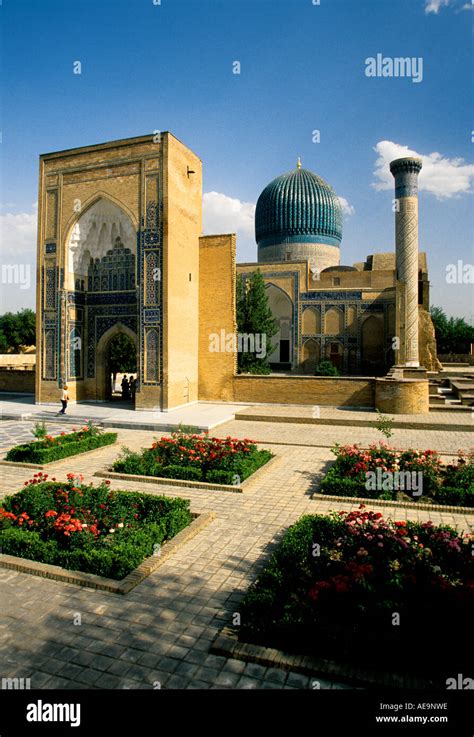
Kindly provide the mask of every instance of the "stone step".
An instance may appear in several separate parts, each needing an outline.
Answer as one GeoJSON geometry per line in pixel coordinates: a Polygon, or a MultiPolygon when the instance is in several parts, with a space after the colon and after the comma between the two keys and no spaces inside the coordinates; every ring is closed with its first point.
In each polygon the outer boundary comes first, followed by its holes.
{"type": "MultiPolygon", "coordinates": [[[[469,413],[472,414],[472,407],[466,406],[459,404],[452,403],[440,404],[433,404],[429,403],[429,412],[464,412],[465,414],[469,413]]],[[[469,425],[464,428],[469,431],[472,430],[472,425],[469,425]]],[[[450,425],[449,430],[451,430],[454,428],[450,425]]]]}

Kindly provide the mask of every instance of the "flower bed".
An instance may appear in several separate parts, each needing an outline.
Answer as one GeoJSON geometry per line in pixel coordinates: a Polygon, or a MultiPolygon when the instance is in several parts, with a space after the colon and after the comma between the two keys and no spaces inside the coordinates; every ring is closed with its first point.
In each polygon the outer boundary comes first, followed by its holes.
{"type": "Polygon", "coordinates": [[[472,572],[472,537],[462,535],[447,526],[436,527],[430,522],[422,523],[385,521],[381,514],[368,511],[361,505],[357,511],[304,516],[286,532],[282,542],[255,583],[251,585],[240,608],[241,620],[239,639],[291,652],[352,662],[389,671],[394,667],[403,673],[451,675],[449,667],[466,668],[469,662],[468,646],[474,613],[474,584],[472,572]]]}
{"type": "Polygon", "coordinates": [[[37,464],[45,464],[111,444],[116,443],[117,433],[109,432],[104,433],[90,422],[80,430],[69,433],[62,432],[57,436],[47,435],[44,423],[36,425],[33,433],[36,437],[35,441],[10,448],[4,460],[10,461],[37,464]]]}
{"type": "Polygon", "coordinates": [[[474,507],[474,454],[465,455],[460,451],[456,463],[442,464],[439,454],[432,450],[420,451],[411,449],[399,451],[383,443],[371,445],[366,451],[357,445],[347,446],[336,445],[331,451],[336,455],[336,461],[322,480],[320,488],[321,493],[336,496],[375,498],[390,500],[428,502],[444,505],[474,507]]]}
{"type": "Polygon", "coordinates": [[[124,447],[122,455],[112,466],[113,471],[121,473],[206,482],[218,484],[238,485],[271,459],[273,455],[270,451],[258,449],[255,443],[247,439],[240,440],[229,437],[222,439],[193,434],[178,432],[154,442],[151,448],[145,450],[137,454],[124,447]]]}
{"type": "Polygon", "coordinates": [[[193,521],[188,500],[168,498],[133,492],[111,491],[107,480],[97,487],[83,484],[82,477],[68,474],[66,483],[60,483],[53,479],[48,482],[48,475],[39,473],[27,482],[23,490],[4,499],[0,512],[0,547],[3,553],[115,579],[122,579],[147,557],[152,555],[164,541],[168,540],[193,521]]]}

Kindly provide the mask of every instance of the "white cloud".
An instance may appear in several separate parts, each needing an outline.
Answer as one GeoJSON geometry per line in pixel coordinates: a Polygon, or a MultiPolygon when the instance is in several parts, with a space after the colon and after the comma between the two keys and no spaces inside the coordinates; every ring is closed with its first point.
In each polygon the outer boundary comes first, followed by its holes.
{"type": "Polygon", "coordinates": [[[203,231],[205,234],[236,233],[245,236],[253,235],[254,231],[255,203],[248,202],[244,202],[239,199],[230,197],[222,193],[213,191],[203,194],[203,231]]]}
{"type": "Polygon", "coordinates": [[[394,183],[393,177],[390,172],[389,165],[392,160],[406,156],[414,156],[422,159],[423,167],[419,176],[419,189],[433,194],[440,199],[449,198],[464,193],[471,192],[471,181],[474,177],[474,165],[466,164],[463,158],[456,158],[450,159],[437,152],[426,154],[421,154],[403,145],[390,141],[380,141],[374,148],[378,155],[375,165],[374,175],[377,180],[373,185],[376,190],[386,190],[393,189],[394,183]]]}
{"type": "Polygon", "coordinates": [[[338,197],[339,201],[340,202],[343,214],[347,216],[351,215],[355,213],[355,208],[343,197],[338,197]]]}
{"type": "Polygon", "coordinates": [[[37,203],[32,205],[32,212],[13,213],[9,212],[0,215],[0,240],[3,259],[12,255],[24,257],[34,257],[36,252],[37,226],[37,203]]]}
{"type": "Polygon", "coordinates": [[[451,0],[425,0],[425,14],[432,13],[438,14],[441,7],[446,7],[451,4],[451,0]]]}
{"type": "Polygon", "coordinates": [[[474,4],[470,3],[466,3],[462,6],[461,10],[465,10],[467,11],[472,10],[470,11],[474,10],[474,4]]]}

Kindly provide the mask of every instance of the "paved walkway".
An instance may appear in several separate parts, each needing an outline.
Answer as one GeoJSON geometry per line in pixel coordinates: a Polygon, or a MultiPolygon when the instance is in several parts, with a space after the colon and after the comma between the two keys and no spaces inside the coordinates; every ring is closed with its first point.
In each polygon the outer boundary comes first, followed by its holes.
{"type": "Polygon", "coordinates": [[[211,432],[218,437],[233,436],[243,438],[247,437],[259,442],[274,443],[284,443],[294,445],[307,445],[324,448],[332,448],[337,441],[340,445],[356,443],[365,446],[382,441],[400,449],[413,448],[432,449],[453,456],[461,449],[465,451],[473,446],[474,433],[466,431],[457,431],[454,426],[452,432],[438,430],[410,429],[394,429],[392,437],[388,440],[375,428],[351,426],[349,421],[346,426],[310,425],[298,423],[280,423],[234,420],[220,426],[211,432]]]}
{"type": "MultiPolygon", "coordinates": [[[[223,624],[229,624],[242,596],[285,529],[306,512],[327,512],[335,503],[309,499],[319,475],[332,456],[328,448],[293,444],[267,446],[285,459],[255,481],[244,494],[162,486],[126,481],[112,481],[111,487],[190,498],[192,512],[215,511],[216,519],[125,597],[0,569],[0,676],[31,678],[31,688],[218,688],[311,688],[312,681],[318,680],[323,688],[344,688],[343,684],[209,654],[210,643],[223,624]]],[[[118,454],[119,446],[108,446],[91,455],[58,461],[48,473],[62,479],[71,470],[84,474],[86,481],[100,482],[92,474],[96,469],[107,467],[118,454]]],[[[2,496],[20,489],[30,473],[22,468],[0,466],[2,496]]],[[[150,445],[154,432],[119,430],[119,443],[137,449],[150,445]]],[[[471,519],[461,514],[433,512],[429,515],[435,523],[446,523],[467,530],[471,519]]],[[[388,504],[382,511],[399,519],[427,519],[429,514],[422,509],[395,509],[388,504]]],[[[251,437],[265,428],[263,423],[247,423],[236,421],[220,429],[224,435],[240,428],[251,437]]],[[[312,442],[314,427],[299,425],[291,440],[312,442]]],[[[336,509],[350,509],[357,505],[338,502],[336,509]]],[[[277,437],[287,426],[273,425],[277,437]]],[[[18,422],[3,422],[4,431],[18,422]]],[[[353,440],[359,440],[359,429],[354,430],[353,440]]],[[[449,438],[443,437],[443,445],[449,444],[449,438]]],[[[327,428],[317,428],[326,436],[327,428]]]]}
{"type": "MultiPolygon", "coordinates": [[[[104,423],[104,426],[119,426],[132,427],[142,425],[158,428],[176,428],[181,424],[197,427],[203,430],[209,430],[233,418],[237,410],[243,409],[245,405],[237,405],[225,403],[198,403],[167,412],[151,410],[144,410],[134,411],[132,404],[118,399],[110,402],[96,403],[68,403],[67,416],[70,420],[79,422],[91,419],[104,423]]],[[[33,395],[22,395],[0,394],[0,418],[17,419],[46,419],[53,422],[60,407],[59,399],[57,404],[35,404],[33,395]]]]}
{"type": "MultiPolygon", "coordinates": [[[[312,422],[316,424],[335,424],[352,426],[361,425],[373,425],[379,420],[381,415],[374,410],[357,408],[298,405],[255,405],[239,408],[236,414],[236,418],[255,419],[264,419],[268,421],[292,421],[304,423],[312,422]]],[[[424,414],[386,414],[393,422],[394,427],[398,426],[416,429],[417,427],[425,429],[434,430],[438,427],[446,429],[469,426],[474,430],[474,412],[467,407],[460,411],[434,411],[424,414]]]]}

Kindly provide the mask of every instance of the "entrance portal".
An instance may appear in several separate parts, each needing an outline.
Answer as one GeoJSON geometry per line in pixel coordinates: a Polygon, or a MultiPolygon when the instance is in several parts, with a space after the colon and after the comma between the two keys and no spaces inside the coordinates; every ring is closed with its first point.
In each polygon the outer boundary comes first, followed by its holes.
{"type": "Polygon", "coordinates": [[[97,363],[96,367],[97,387],[97,400],[102,401],[120,401],[134,406],[137,372],[137,337],[130,329],[123,325],[117,324],[104,335],[99,342],[97,349],[97,363]]]}

